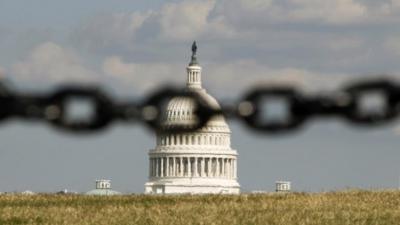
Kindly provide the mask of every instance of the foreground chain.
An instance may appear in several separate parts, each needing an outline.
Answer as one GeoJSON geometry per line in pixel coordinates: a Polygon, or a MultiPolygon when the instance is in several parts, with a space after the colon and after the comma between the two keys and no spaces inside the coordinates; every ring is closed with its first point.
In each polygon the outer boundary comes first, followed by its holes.
{"type": "Polygon", "coordinates": [[[193,92],[189,92],[179,89],[166,87],[142,101],[116,101],[97,87],[79,86],[67,86],[61,87],[54,92],[44,95],[15,93],[2,84],[0,88],[0,121],[12,118],[18,118],[32,120],[45,121],[59,128],[74,132],[89,132],[102,130],[115,121],[130,122],[141,121],[157,132],[161,132],[166,129],[163,124],[164,106],[165,102],[174,97],[183,97],[192,98],[196,106],[194,113],[195,123],[179,125],[167,128],[169,132],[186,132],[200,129],[211,117],[222,114],[228,118],[236,118],[246,123],[250,128],[260,132],[269,133],[278,133],[295,130],[300,127],[309,119],[319,117],[336,117],[343,118],[354,124],[367,125],[377,125],[387,123],[398,117],[400,100],[400,85],[388,79],[373,80],[356,83],[328,95],[311,96],[300,92],[294,87],[288,86],[279,86],[263,87],[250,90],[236,104],[228,105],[222,105],[221,109],[212,108],[206,104],[200,96],[193,92]],[[90,102],[92,112],[89,117],[74,119],[69,118],[70,111],[68,101],[82,99],[90,102]],[[278,98],[283,100],[287,106],[287,111],[283,119],[269,118],[264,111],[269,108],[269,99],[278,98]],[[371,93],[379,93],[384,103],[380,108],[368,111],[362,109],[362,98],[371,93]]]}

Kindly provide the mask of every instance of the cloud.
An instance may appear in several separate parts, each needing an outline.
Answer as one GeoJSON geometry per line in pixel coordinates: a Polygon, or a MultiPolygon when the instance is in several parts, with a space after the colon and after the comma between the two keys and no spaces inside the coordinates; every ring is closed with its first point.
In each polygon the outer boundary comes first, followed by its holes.
{"type": "Polygon", "coordinates": [[[383,44],[381,35],[370,35],[376,31],[369,27],[373,18],[382,18],[375,23],[395,20],[399,6],[399,0],[393,0],[384,2],[349,0],[323,1],[317,0],[256,0],[252,1],[240,0],[190,0],[169,2],[154,10],[106,14],[100,14],[82,23],[72,35],[74,40],[80,44],[74,49],[66,48],[52,42],[44,43],[38,46],[21,62],[16,63],[7,71],[22,79],[28,79],[59,81],[74,79],[112,80],[122,85],[133,87],[138,90],[148,89],[166,81],[180,81],[185,79],[184,63],[188,60],[190,42],[194,39],[199,40],[199,61],[204,64],[205,84],[216,88],[221,87],[233,90],[263,80],[268,83],[285,81],[307,86],[316,87],[315,83],[328,86],[341,80],[348,74],[375,72],[387,67],[389,71],[399,71],[398,63],[388,64],[396,59],[385,53],[382,48],[391,49],[396,52],[398,42],[395,35],[383,44]],[[100,65],[100,69],[92,69],[78,54],[86,54],[87,49],[94,50],[87,55],[100,65]],[[363,23],[366,30],[352,29],[363,23]]]}
{"type": "Polygon", "coordinates": [[[292,23],[296,24],[303,23],[328,24],[338,25],[352,23],[361,21],[368,12],[366,6],[353,0],[339,0],[331,1],[309,0],[279,0],[257,1],[235,0],[223,0],[218,2],[219,4],[216,9],[219,14],[225,15],[228,21],[236,27],[243,27],[247,25],[250,28],[280,23],[292,23]]]}
{"type": "Polygon", "coordinates": [[[226,24],[222,15],[211,15],[216,3],[216,0],[204,0],[206,1],[195,0],[173,3],[166,3],[158,11],[153,11],[124,13],[100,14],[84,22],[75,31],[72,35],[72,40],[79,45],[92,50],[96,50],[101,49],[112,52],[116,49],[123,50],[134,50],[151,41],[151,44],[158,42],[190,41],[203,38],[208,39],[213,37],[224,38],[234,35],[233,29],[226,24]]]}
{"type": "MultiPolygon", "coordinates": [[[[204,86],[212,92],[221,95],[234,95],[241,94],[249,88],[259,85],[291,85],[307,91],[318,91],[330,89],[333,90],[350,78],[348,75],[338,74],[322,74],[298,68],[284,68],[274,69],[264,64],[260,64],[252,60],[240,60],[227,63],[217,63],[213,62],[204,64],[202,77],[204,86]]],[[[104,74],[110,78],[118,82],[126,87],[130,87],[139,92],[149,91],[167,83],[171,83],[181,86],[185,86],[186,78],[185,65],[178,64],[158,63],[141,63],[125,62],[120,56],[113,56],[105,59],[102,66],[104,74]]]]}
{"type": "Polygon", "coordinates": [[[208,0],[204,1],[186,1],[178,3],[166,4],[160,12],[159,22],[161,25],[161,34],[164,38],[176,40],[192,40],[205,35],[220,36],[224,37],[232,35],[232,31],[224,22],[224,18],[219,15],[210,17],[210,15],[215,6],[216,2],[217,1],[208,0]]]}
{"type": "Polygon", "coordinates": [[[130,48],[134,47],[134,41],[138,31],[143,25],[143,23],[154,14],[150,11],[146,12],[119,13],[109,14],[99,14],[81,24],[76,30],[73,35],[73,41],[77,42],[81,45],[89,49],[110,48],[130,48]]]}
{"type": "Polygon", "coordinates": [[[343,80],[344,76],[336,74],[322,74],[299,68],[293,68],[289,67],[285,68],[273,68],[267,65],[258,63],[252,60],[240,60],[238,61],[222,64],[212,64],[207,68],[203,69],[208,72],[203,75],[204,83],[213,90],[224,90],[220,92],[231,93],[241,93],[254,86],[271,85],[287,85],[297,87],[300,89],[308,91],[317,91],[323,89],[333,89],[339,86],[343,80]]]}
{"type": "Polygon", "coordinates": [[[131,91],[137,91],[142,92],[151,90],[163,84],[168,83],[181,83],[178,81],[184,81],[185,77],[184,73],[184,68],[179,68],[176,64],[158,63],[137,63],[127,62],[123,61],[121,57],[117,56],[112,56],[105,59],[102,66],[103,72],[110,78],[116,81],[126,87],[131,87],[136,89],[131,91]]]}
{"type": "Polygon", "coordinates": [[[96,81],[96,73],[84,66],[79,56],[77,55],[71,50],[61,47],[61,46],[51,42],[47,42],[41,44],[33,49],[25,60],[16,63],[10,68],[10,73],[13,77],[11,78],[26,82],[31,81],[38,83],[55,83],[75,81],[80,82],[96,81]]]}

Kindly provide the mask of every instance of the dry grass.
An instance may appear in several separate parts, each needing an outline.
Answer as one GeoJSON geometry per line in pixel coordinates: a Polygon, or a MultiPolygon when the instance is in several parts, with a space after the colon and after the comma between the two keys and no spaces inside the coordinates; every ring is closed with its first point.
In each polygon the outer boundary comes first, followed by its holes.
{"type": "Polygon", "coordinates": [[[0,224],[71,224],[75,225],[84,224],[108,225],[135,224],[172,224],[176,225],[199,224],[320,224],[328,225],[365,224],[400,224],[400,191],[345,191],[339,192],[312,194],[301,193],[283,194],[256,194],[233,196],[225,195],[203,196],[151,196],[135,195],[108,197],[94,197],[75,195],[35,195],[31,196],[11,195],[0,195],[0,224]]]}

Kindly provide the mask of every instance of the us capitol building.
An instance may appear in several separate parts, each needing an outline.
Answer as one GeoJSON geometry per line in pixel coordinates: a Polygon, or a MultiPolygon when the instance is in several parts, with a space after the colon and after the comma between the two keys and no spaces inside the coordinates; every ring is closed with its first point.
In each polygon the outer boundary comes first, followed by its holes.
{"type": "MultiPolygon", "coordinates": [[[[194,194],[211,193],[215,194],[219,193],[236,194],[240,193],[240,186],[237,180],[237,151],[230,148],[230,130],[222,114],[211,118],[205,126],[194,132],[184,133],[161,132],[157,134],[156,148],[149,150],[149,179],[145,186],[145,194],[181,194],[185,193],[194,194]]],[[[167,107],[164,113],[163,125],[167,128],[169,126],[187,124],[193,123],[194,117],[193,112],[196,106],[192,99],[185,97],[174,97],[167,103],[167,107]]],[[[191,60],[187,68],[187,75],[186,90],[190,92],[196,92],[209,106],[217,109],[220,107],[217,101],[202,88],[201,79],[201,69],[196,57],[197,47],[195,41],[192,46],[192,55],[191,60]]]]}

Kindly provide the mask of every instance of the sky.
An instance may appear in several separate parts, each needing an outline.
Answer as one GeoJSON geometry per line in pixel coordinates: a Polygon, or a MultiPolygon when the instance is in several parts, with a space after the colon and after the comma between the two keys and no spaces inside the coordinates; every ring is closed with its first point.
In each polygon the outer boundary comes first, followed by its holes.
{"type": "MultiPolygon", "coordinates": [[[[203,86],[218,99],[224,101],[235,100],[255,84],[287,83],[311,92],[334,90],[352,80],[386,75],[399,80],[400,64],[400,0],[222,0],[161,1],[129,0],[64,1],[58,0],[0,0],[0,76],[18,90],[45,92],[64,83],[97,83],[117,98],[129,97],[142,98],[166,82],[183,85],[186,78],[185,69],[190,59],[190,46],[194,39],[198,44],[198,59],[203,69],[203,86]]],[[[238,176],[243,191],[262,190],[273,191],[276,180],[290,180],[295,191],[323,191],[350,188],[398,188],[400,180],[399,124],[395,123],[377,128],[359,128],[338,119],[310,121],[300,132],[284,135],[267,135],[255,133],[236,120],[228,121],[232,131],[232,147],[238,151],[238,176]]],[[[87,135],[65,133],[41,123],[13,120],[4,122],[0,127],[0,192],[31,190],[38,192],[52,192],[64,189],[83,192],[94,188],[94,180],[100,178],[111,179],[113,188],[126,193],[142,193],[147,179],[147,151],[155,146],[155,135],[141,124],[116,124],[103,132],[87,135]]]]}

